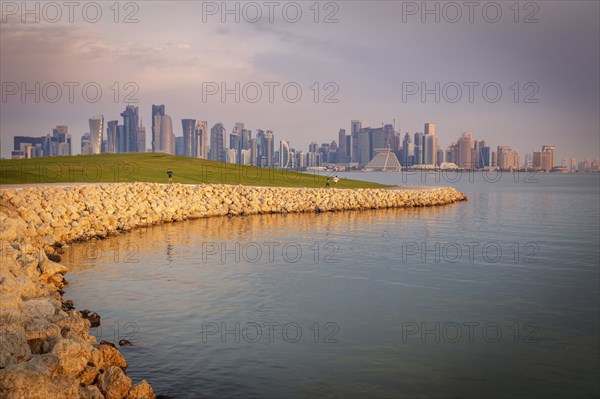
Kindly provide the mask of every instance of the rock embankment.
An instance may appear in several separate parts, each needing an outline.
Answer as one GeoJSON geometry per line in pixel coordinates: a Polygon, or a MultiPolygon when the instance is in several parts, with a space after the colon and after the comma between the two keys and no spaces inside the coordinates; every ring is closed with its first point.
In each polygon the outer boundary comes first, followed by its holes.
{"type": "Polygon", "coordinates": [[[412,190],[269,188],[217,185],[190,186],[149,183],[125,183],[87,186],[39,187],[2,190],[0,197],[0,398],[155,398],[150,386],[145,380],[135,386],[125,373],[127,362],[111,343],[97,343],[95,337],[89,335],[90,321],[62,301],[65,267],[55,262],[57,246],[74,241],[106,236],[138,227],[202,217],[297,212],[316,212],[444,205],[467,199],[464,195],[451,188],[412,190]]]}

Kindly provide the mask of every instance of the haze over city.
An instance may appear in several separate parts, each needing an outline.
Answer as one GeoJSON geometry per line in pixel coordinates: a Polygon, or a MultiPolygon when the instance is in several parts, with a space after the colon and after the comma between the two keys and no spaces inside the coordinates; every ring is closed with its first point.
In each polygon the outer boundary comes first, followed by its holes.
{"type": "MultiPolygon", "coordinates": [[[[18,10],[3,8],[1,29],[2,117],[0,121],[2,157],[9,157],[15,135],[45,136],[57,125],[68,125],[75,144],[89,128],[88,118],[102,113],[106,120],[118,119],[126,104],[125,96],[137,101],[144,126],[151,126],[151,104],[165,104],[174,122],[174,134],[181,136],[181,119],[194,118],[208,121],[209,127],[221,121],[229,133],[239,120],[248,128],[270,130],[296,148],[305,150],[311,142],[335,141],[340,127],[350,131],[350,120],[361,119],[364,126],[380,127],[395,120],[397,132],[422,132],[424,121],[437,123],[439,144],[444,149],[466,130],[493,146],[506,144],[523,154],[539,150],[541,145],[556,145],[558,158],[575,157],[580,160],[599,157],[599,54],[597,33],[599,4],[595,2],[560,2],[538,3],[538,10],[521,8],[518,16],[502,2],[502,16],[497,23],[489,23],[477,7],[470,22],[466,8],[457,23],[448,22],[451,11],[440,7],[438,17],[408,8],[404,2],[358,2],[320,3],[318,17],[309,4],[301,3],[302,17],[294,23],[277,7],[270,22],[266,7],[259,22],[246,22],[252,10],[240,9],[239,24],[218,5],[216,10],[198,2],[164,3],[148,2],[127,10],[122,3],[117,24],[114,10],[103,4],[102,15],[95,24],[87,22],[79,9],[74,9],[72,24],[65,9],[58,23],[47,22],[52,10],[41,16],[40,24],[18,10]],[[253,81],[263,88],[262,97],[253,104],[254,91],[242,92],[236,104],[235,95],[207,94],[208,84],[234,89],[237,81],[242,87],[253,81]],[[51,81],[63,86],[62,97],[54,103],[46,100],[56,97],[51,86],[36,104],[34,94],[26,95],[23,103],[20,88],[33,89],[38,81],[42,90],[51,81]],[[98,102],[86,101],[81,89],[90,81],[103,90],[98,102]],[[295,103],[286,100],[281,87],[291,82],[302,89],[302,97],[295,103]],[[500,99],[494,103],[481,89],[490,83],[502,90],[500,99]],[[264,82],[277,82],[272,103],[264,82]],[[408,95],[413,87],[438,92],[408,95]],[[470,102],[467,82],[477,82],[470,102]],[[72,104],[66,82],[75,82],[72,104]],[[457,86],[462,88],[462,97],[455,103],[457,86]],[[138,23],[122,23],[129,16],[138,23]],[[524,23],[528,15],[535,23],[524,23]],[[12,94],[15,83],[20,91],[12,94]]],[[[147,129],[147,143],[151,142],[151,132],[147,129]]]]}

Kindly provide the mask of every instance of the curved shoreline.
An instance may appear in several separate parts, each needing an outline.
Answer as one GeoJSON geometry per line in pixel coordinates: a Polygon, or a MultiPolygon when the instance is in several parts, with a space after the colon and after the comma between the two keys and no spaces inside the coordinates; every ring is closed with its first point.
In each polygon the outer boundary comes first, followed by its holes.
{"type": "Polygon", "coordinates": [[[124,372],[128,364],[118,350],[109,343],[97,343],[95,337],[89,335],[90,321],[72,308],[71,304],[62,302],[62,289],[66,283],[63,277],[67,268],[49,259],[60,260],[56,249],[69,242],[105,237],[135,228],[202,217],[281,213],[292,213],[438,206],[466,200],[465,195],[452,188],[435,188],[400,190],[372,189],[334,189],[263,187],[219,185],[167,185],[155,183],[118,183],[112,184],[3,188],[0,192],[0,249],[2,260],[0,275],[0,396],[8,398],[114,398],[118,399],[155,398],[150,386],[145,380],[134,387],[124,372]]]}

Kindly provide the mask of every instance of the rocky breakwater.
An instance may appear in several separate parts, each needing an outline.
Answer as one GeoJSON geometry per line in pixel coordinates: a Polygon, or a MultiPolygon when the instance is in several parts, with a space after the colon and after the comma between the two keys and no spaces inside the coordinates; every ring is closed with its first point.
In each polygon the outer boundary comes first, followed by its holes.
{"type": "Polygon", "coordinates": [[[2,190],[0,194],[0,319],[0,398],[155,398],[150,386],[145,380],[135,386],[125,373],[127,362],[111,343],[97,343],[95,337],[89,335],[90,321],[62,301],[65,267],[52,260],[58,260],[57,247],[72,241],[104,237],[138,227],[202,217],[297,212],[317,212],[445,205],[467,199],[453,188],[410,190],[276,188],[220,185],[167,185],[152,183],[124,183],[86,186],[37,187],[2,190]]]}

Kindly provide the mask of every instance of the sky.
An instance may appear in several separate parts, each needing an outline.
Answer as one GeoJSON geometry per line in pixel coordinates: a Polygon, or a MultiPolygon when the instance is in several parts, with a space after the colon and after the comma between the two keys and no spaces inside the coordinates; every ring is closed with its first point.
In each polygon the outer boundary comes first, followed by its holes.
{"type": "Polygon", "coordinates": [[[106,121],[119,119],[127,103],[139,106],[142,122],[147,128],[147,146],[151,143],[151,104],[164,104],[173,121],[175,135],[182,135],[181,118],[208,120],[209,127],[221,121],[229,133],[236,122],[244,122],[247,129],[274,130],[276,140],[289,140],[291,147],[306,151],[310,142],[336,141],[340,127],[350,131],[350,120],[361,120],[364,126],[379,127],[383,123],[394,123],[400,133],[423,131],[424,122],[437,123],[438,142],[444,149],[466,131],[491,146],[507,145],[523,154],[541,149],[541,145],[556,145],[558,158],[600,158],[600,1],[516,1],[434,2],[376,1],[220,2],[182,1],[74,2],[73,9],[61,3],[1,1],[0,78],[3,87],[0,108],[1,155],[9,158],[14,135],[47,135],[54,126],[66,124],[73,138],[73,152],[80,153],[80,136],[89,130],[88,118],[101,114],[106,121]]]}

